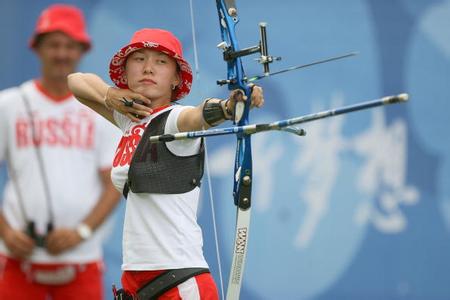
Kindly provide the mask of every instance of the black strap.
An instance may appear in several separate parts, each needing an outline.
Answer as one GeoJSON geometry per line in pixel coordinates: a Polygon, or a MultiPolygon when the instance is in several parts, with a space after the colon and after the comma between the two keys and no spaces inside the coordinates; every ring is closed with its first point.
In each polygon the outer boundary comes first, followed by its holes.
{"type": "Polygon", "coordinates": [[[165,272],[146,284],[137,291],[138,299],[141,300],[155,300],[169,290],[189,279],[200,274],[209,273],[209,268],[185,268],[183,269],[176,269],[165,272]]]}
{"type": "Polygon", "coordinates": [[[125,199],[127,199],[128,194],[129,192],[129,188],[128,181],[126,181],[123,189],[122,193],[125,199]]]}
{"type": "MultiPolygon", "coordinates": [[[[53,224],[54,218],[52,203],[53,205],[49,184],[49,178],[44,165],[42,151],[37,139],[37,135],[35,125],[35,120],[31,108],[30,102],[23,89],[20,90],[25,107],[27,113],[29,118],[31,127],[32,135],[32,143],[34,147],[39,168],[40,176],[42,180],[46,201],[47,206],[49,215],[49,224],[53,224]]],[[[54,225],[47,225],[52,227],[54,225]]]]}
{"type": "Polygon", "coordinates": [[[133,296],[124,290],[125,289],[115,290],[113,288],[113,292],[114,300],[135,300],[133,296]]]}

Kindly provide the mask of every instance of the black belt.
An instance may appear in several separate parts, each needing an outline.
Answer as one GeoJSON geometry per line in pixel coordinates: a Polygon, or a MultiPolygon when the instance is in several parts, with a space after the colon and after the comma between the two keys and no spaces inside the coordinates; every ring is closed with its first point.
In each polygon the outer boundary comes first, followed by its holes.
{"type": "Polygon", "coordinates": [[[183,269],[176,269],[165,272],[146,284],[137,291],[138,299],[141,300],[155,300],[169,290],[173,288],[187,280],[193,277],[203,273],[209,273],[209,268],[185,268],[183,269]]]}

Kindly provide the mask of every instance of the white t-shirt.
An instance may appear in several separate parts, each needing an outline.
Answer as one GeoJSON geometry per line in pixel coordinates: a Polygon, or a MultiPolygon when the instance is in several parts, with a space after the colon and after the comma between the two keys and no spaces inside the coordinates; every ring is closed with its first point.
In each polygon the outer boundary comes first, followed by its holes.
{"type": "MultiPolygon", "coordinates": [[[[192,191],[181,194],[175,194],[133,193],[130,189],[127,199],[123,235],[123,270],[157,270],[193,267],[208,267],[202,252],[203,241],[201,229],[197,223],[197,212],[200,190],[197,186],[192,191]]],[[[175,133],[179,132],[177,125],[178,116],[185,106],[174,105],[155,113],[138,123],[134,123],[124,116],[116,112],[114,114],[114,119],[124,134],[117,150],[112,169],[112,181],[118,190],[122,191],[128,176],[129,163],[133,154],[146,127],[153,118],[164,112],[171,110],[166,122],[165,133],[175,133]]],[[[188,140],[174,141],[166,144],[169,150],[177,156],[189,156],[198,153],[200,148],[200,139],[190,139],[188,140]]]]}
{"type": "MultiPolygon", "coordinates": [[[[49,223],[49,208],[36,152],[33,146],[32,131],[29,115],[26,109],[21,92],[24,92],[29,102],[35,123],[36,137],[39,144],[45,171],[47,175],[55,228],[65,227],[74,228],[88,215],[97,202],[102,191],[102,183],[98,171],[111,168],[111,162],[120,131],[94,112],[81,104],[72,96],[68,95],[67,99],[56,101],[47,96],[34,81],[29,81],[18,87],[0,91],[0,161],[8,159],[9,166],[13,168],[3,194],[2,203],[2,210],[9,224],[14,228],[24,230],[26,225],[23,211],[19,208],[22,201],[27,219],[35,222],[38,234],[45,234],[47,221],[49,223]]],[[[100,259],[102,255],[101,242],[102,230],[97,230],[91,238],[83,242],[75,248],[56,256],[49,255],[43,248],[36,248],[29,260],[34,262],[47,263],[81,263],[100,259]]],[[[0,239],[0,252],[8,256],[8,251],[0,239]]]]}

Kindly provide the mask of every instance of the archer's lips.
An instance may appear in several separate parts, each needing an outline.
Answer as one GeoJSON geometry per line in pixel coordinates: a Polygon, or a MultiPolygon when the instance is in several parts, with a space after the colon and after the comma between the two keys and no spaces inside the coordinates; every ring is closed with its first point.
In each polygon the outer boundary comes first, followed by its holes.
{"type": "Polygon", "coordinates": [[[151,79],[143,79],[138,82],[142,83],[147,84],[152,84],[156,85],[156,82],[151,79]]]}

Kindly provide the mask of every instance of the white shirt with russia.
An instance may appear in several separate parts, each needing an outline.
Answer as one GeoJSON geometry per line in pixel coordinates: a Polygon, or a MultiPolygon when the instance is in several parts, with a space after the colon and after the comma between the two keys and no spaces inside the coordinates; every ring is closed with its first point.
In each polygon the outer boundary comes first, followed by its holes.
{"type": "MultiPolygon", "coordinates": [[[[8,223],[15,229],[24,230],[26,226],[25,218],[36,223],[36,231],[40,234],[46,233],[46,225],[50,220],[50,204],[54,217],[54,228],[75,228],[91,211],[99,199],[102,189],[102,183],[98,171],[110,169],[116,143],[120,136],[120,131],[88,108],[81,104],[71,95],[57,101],[53,99],[34,81],[27,81],[19,87],[10,88],[0,92],[0,161],[8,160],[12,171],[0,200],[2,211],[8,223]],[[48,181],[50,199],[47,199],[39,163],[33,141],[32,127],[22,94],[27,97],[34,120],[37,140],[48,181]],[[20,207],[23,203],[24,213],[20,207]]],[[[102,256],[102,247],[101,243],[105,233],[103,227],[94,232],[93,237],[83,242],[76,247],[56,256],[50,255],[45,249],[36,248],[29,260],[38,263],[81,263],[99,260],[102,256]]],[[[0,254],[10,255],[3,241],[0,238],[0,254]]]]}
{"type": "MultiPolygon", "coordinates": [[[[203,245],[202,232],[197,222],[197,212],[200,190],[197,186],[191,191],[180,194],[133,193],[130,189],[127,199],[123,235],[123,270],[159,270],[192,267],[208,267],[203,255],[203,245]]],[[[118,190],[122,191],[128,176],[129,165],[133,153],[146,127],[152,119],[164,112],[170,111],[165,128],[165,133],[178,133],[177,120],[180,112],[187,107],[178,105],[172,105],[145,118],[139,123],[133,123],[126,117],[116,112],[114,114],[114,119],[124,134],[116,152],[116,156],[113,163],[112,178],[114,184],[118,190]]],[[[177,156],[188,156],[198,153],[200,148],[200,139],[191,139],[166,143],[169,150],[177,156]]]]}

